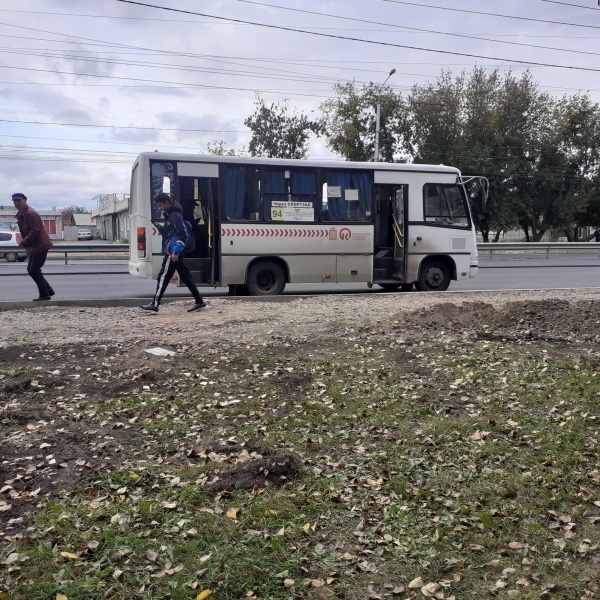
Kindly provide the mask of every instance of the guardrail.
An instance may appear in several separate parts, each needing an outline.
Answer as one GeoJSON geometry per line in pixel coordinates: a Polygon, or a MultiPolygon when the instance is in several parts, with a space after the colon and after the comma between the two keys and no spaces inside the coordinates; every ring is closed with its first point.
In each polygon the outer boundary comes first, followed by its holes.
{"type": "MultiPolygon", "coordinates": [[[[600,243],[594,242],[531,242],[509,243],[500,242],[496,243],[477,243],[479,254],[486,253],[491,261],[494,254],[512,255],[524,253],[533,254],[543,253],[547,259],[552,252],[573,253],[597,253],[600,258],[600,243]]],[[[64,253],[65,259],[65,264],[68,264],[68,254],[85,253],[129,253],[129,244],[55,244],[48,252],[53,253],[64,253]]],[[[9,252],[18,252],[23,255],[26,250],[22,247],[0,245],[0,255],[9,252]]]]}
{"type": "Polygon", "coordinates": [[[482,252],[487,252],[490,260],[492,260],[494,254],[512,255],[525,252],[538,254],[543,253],[547,259],[552,252],[559,253],[559,252],[572,254],[573,253],[597,253],[600,257],[600,243],[594,242],[530,242],[510,243],[498,242],[496,243],[478,243],[477,246],[480,256],[482,252]]]}
{"type": "MultiPolygon", "coordinates": [[[[57,243],[48,252],[53,254],[58,253],[64,253],[65,265],[68,264],[68,254],[85,253],[129,253],[129,244],[67,244],[63,244],[57,243]]],[[[9,246],[0,244],[0,255],[4,255],[4,253],[12,253],[17,252],[24,255],[27,250],[21,246],[9,246]]]]}

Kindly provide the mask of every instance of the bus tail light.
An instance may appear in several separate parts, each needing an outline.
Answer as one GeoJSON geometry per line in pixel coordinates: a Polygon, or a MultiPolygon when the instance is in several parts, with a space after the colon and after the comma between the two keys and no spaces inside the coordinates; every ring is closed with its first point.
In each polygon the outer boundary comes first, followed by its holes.
{"type": "Polygon", "coordinates": [[[138,252],[137,254],[138,258],[146,258],[147,251],[146,238],[146,227],[137,227],[137,248],[138,252]]]}

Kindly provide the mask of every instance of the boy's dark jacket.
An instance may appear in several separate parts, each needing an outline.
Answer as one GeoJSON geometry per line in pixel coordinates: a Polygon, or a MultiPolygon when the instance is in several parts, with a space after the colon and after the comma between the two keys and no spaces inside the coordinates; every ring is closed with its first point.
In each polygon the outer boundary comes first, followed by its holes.
{"type": "Polygon", "coordinates": [[[162,254],[172,254],[181,255],[185,248],[188,235],[183,216],[183,211],[180,204],[174,202],[168,210],[163,213],[165,220],[164,224],[158,226],[158,230],[162,237],[162,254]]]}

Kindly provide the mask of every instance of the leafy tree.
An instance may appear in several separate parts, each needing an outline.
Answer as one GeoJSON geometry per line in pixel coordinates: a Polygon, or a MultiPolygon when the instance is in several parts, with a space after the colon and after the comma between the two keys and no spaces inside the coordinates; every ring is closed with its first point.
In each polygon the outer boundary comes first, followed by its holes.
{"type": "Polygon", "coordinates": [[[360,88],[354,83],[334,84],[334,91],[338,97],[324,102],[319,106],[322,113],[321,125],[329,148],[334,152],[351,161],[373,161],[374,157],[377,101],[380,97],[380,123],[379,146],[380,160],[384,162],[392,162],[401,158],[401,142],[405,128],[405,105],[401,96],[396,94],[388,87],[383,88],[379,94],[381,87],[371,83],[360,88]]]}
{"type": "Polygon", "coordinates": [[[243,122],[252,132],[252,136],[249,146],[250,155],[275,158],[306,158],[309,148],[310,133],[318,134],[320,130],[320,124],[302,113],[298,114],[294,111],[290,111],[287,100],[267,106],[262,98],[258,94],[255,103],[255,113],[243,122]]]}
{"type": "Polygon", "coordinates": [[[92,211],[80,206],[72,205],[61,209],[61,217],[62,221],[66,221],[70,220],[73,214],[89,213],[92,211]]]}
{"type": "Polygon", "coordinates": [[[242,156],[246,154],[245,147],[240,150],[236,151],[235,149],[226,147],[226,142],[223,140],[215,140],[211,145],[210,141],[207,145],[207,152],[210,154],[220,156],[242,156]]]}
{"type": "Polygon", "coordinates": [[[561,135],[561,147],[566,157],[567,165],[564,174],[566,188],[564,230],[569,241],[577,239],[577,231],[579,227],[591,226],[596,228],[600,226],[595,206],[598,194],[598,181],[600,174],[600,149],[597,143],[600,132],[600,109],[597,103],[592,103],[588,95],[576,95],[569,98],[563,98],[558,106],[561,115],[556,126],[561,135]]]}
{"type": "Polygon", "coordinates": [[[528,182],[535,165],[535,145],[543,126],[547,125],[551,106],[549,96],[541,93],[528,72],[518,79],[509,72],[503,78],[498,71],[487,72],[482,68],[476,68],[469,74],[464,72],[455,77],[449,72],[443,72],[435,82],[414,86],[408,98],[408,122],[410,126],[405,138],[406,148],[417,163],[443,163],[458,167],[464,175],[484,175],[490,180],[490,200],[484,208],[479,202],[472,202],[475,223],[487,242],[491,230],[496,229],[496,240],[501,231],[511,228],[522,222],[535,229],[536,235],[541,234],[536,217],[529,214],[523,203],[523,181],[517,181],[517,176],[528,182]]]}

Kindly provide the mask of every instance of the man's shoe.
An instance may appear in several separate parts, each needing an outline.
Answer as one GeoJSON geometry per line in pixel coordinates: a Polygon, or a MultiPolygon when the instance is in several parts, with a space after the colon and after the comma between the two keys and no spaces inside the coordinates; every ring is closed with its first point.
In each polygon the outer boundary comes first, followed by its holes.
{"type": "Polygon", "coordinates": [[[139,308],[143,309],[143,310],[157,313],[159,309],[158,306],[155,305],[151,303],[150,304],[144,305],[139,305],[139,308]]]}
{"type": "Polygon", "coordinates": [[[194,312],[202,310],[207,308],[208,305],[203,301],[201,303],[197,303],[189,309],[188,310],[187,312],[194,312]]]}
{"type": "Polygon", "coordinates": [[[49,288],[49,292],[48,292],[50,297],[51,297],[55,295],[55,291],[51,288],[49,288]]]}
{"type": "Polygon", "coordinates": [[[45,296],[41,296],[37,298],[34,298],[33,301],[46,301],[51,299],[51,296],[49,295],[45,296]]]}

